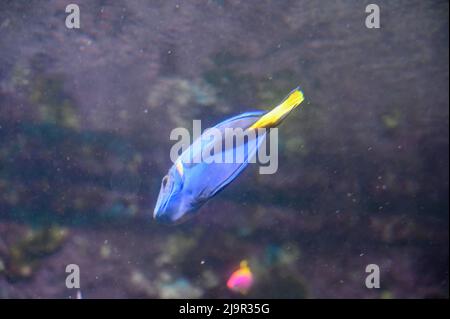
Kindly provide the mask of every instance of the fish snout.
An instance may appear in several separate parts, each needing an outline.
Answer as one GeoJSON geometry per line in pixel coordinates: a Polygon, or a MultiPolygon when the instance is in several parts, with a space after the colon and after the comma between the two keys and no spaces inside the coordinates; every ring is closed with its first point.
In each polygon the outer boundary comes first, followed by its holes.
{"type": "Polygon", "coordinates": [[[168,224],[166,225],[172,224],[172,221],[168,216],[164,215],[160,215],[153,218],[159,223],[162,224],[168,224]]]}
{"type": "Polygon", "coordinates": [[[168,224],[173,224],[174,222],[169,214],[167,214],[163,212],[164,213],[157,213],[153,216],[155,221],[161,224],[165,224],[170,225],[168,224]]]}

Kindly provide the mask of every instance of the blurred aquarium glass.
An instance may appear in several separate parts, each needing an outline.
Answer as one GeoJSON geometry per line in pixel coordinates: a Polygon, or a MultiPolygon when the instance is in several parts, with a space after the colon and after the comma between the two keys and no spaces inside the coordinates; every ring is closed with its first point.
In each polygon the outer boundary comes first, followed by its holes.
{"type": "Polygon", "coordinates": [[[0,1],[0,298],[77,298],[126,298],[448,298],[449,226],[449,1],[376,1],[380,8],[380,29],[368,29],[365,24],[367,1],[247,1],[239,0],[179,1],[76,1],[81,11],[80,29],[68,29],[65,25],[67,1],[0,1]],[[196,217],[178,226],[159,225],[151,218],[162,178],[170,167],[171,130],[176,127],[192,128],[192,119],[200,119],[204,128],[231,116],[255,109],[270,109],[299,84],[304,92],[306,101],[288,117],[280,128],[279,167],[275,175],[260,175],[252,165],[224,191],[207,203],[196,217]],[[80,289],[65,288],[67,264],[79,265],[82,280],[80,289]],[[381,274],[381,288],[372,290],[365,286],[368,264],[378,264],[381,274]],[[249,286],[244,290],[234,289],[232,276],[244,276],[249,286]]]}

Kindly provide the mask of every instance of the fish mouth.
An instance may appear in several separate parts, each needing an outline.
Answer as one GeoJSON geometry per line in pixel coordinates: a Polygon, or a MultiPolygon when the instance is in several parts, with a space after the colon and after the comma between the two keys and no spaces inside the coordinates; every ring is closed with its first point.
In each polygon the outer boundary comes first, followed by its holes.
{"type": "Polygon", "coordinates": [[[169,196],[162,193],[158,199],[153,213],[154,220],[155,220],[159,223],[164,224],[177,225],[182,223],[189,219],[197,209],[197,205],[192,204],[193,200],[190,196],[179,192],[171,192],[169,196]]]}
{"type": "Polygon", "coordinates": [[[166,224],[166,225],[175,223],[173,216],[172,208],[168,207],[169,201],[169,200],[158,199],[158,200],[153,213],[153,219],[157,222],[161,224],[166,224]]]}
{"type": "Polygon", "coordinates": [[[153,218],[157,220],[158,219],[165,215],[167,215],[166,212],[169,201],[169,199],[165,194],[161,193],[160,194],[158,197],[153,213],[153,218]]]}
{"type": "Polygon", "coordinates": [[[153,213],[153,219],[157,221],[158,222],[165,223],[169,223],[171,218],[169,213],[167,210],[167,206],[168,202],[166,199],[163,203],[162,200],[158,199],[158,200],[153,213]]]}
{"type": "Polygon", "coordinates": [[[158,223],[168,225],[178,225],[183,223],[192,218],[195,214],[196,209],[192,208],[187,209],[183,209],[183,205],[179,205],[175,208],[171,206],[166,205],[161,209],[154,212],[154,220],[158,223]]]}
{"type": "Polygon", "coordinates": [[[154,220],[160,224],[169,225],[173,225],[175,224],[169,216],[169,215],[163,213],[162,215],[161,213],[159,214],[154,215],[154,220]]]}
{"type": "Polygon", "coordinates": [[[170,214],[163,212],[154,216],[154,220],[159,224],[173,226],[178,225],[185,222],[188,218],[188,216],[184,215],[182,217],[178,218],[173,218],[170,214]]]}

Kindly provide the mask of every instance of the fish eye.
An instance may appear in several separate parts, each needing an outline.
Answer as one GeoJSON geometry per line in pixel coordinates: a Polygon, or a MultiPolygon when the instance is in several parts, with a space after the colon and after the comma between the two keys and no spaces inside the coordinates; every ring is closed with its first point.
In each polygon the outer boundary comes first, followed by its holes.
{"type": "Polygon", "coordinates": [[[167,175],[163,177],[162,182],[162,187],[164,188],[166,187],[169,180],[169,176],[167,175]]]}

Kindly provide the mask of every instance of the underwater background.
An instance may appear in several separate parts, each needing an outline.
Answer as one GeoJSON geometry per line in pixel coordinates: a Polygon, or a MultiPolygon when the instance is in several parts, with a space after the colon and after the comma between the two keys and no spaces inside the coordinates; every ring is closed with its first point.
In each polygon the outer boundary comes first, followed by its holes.
{"type": "Polygon", "coordinates": [[[200,1],[76,1],[81,11],[81,29],[65,28],[65,7],[73,1],[0,1],[0,298],[75,298],[77,289],[66,289],[66,264],[80,265],[82,298],[448,298],[449,240],[449,1],[376,1],[381,10],[381,29],[367,29],[365,6],[374,1],[267,1],[220,0],[200,1]],[[176,227],[155,224],[152,215],[162,178],[171,165],[169,132],[176,127],[192,127],[192,119],[201,119],[203,128],[248,110],[271,108],[299,84],[307,99],[280,127],[279,169],[275,175],[260,175],[253,164],[225,190],[205,205],[196,217],[176,227]],[[255,282],[246,296],[229,290],[226,281],[242,260],[247,260],[255,282]],[[368,289],[365,284],[367,264],[378,264],[381,272],[380,289],[368,289]]]}

